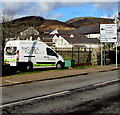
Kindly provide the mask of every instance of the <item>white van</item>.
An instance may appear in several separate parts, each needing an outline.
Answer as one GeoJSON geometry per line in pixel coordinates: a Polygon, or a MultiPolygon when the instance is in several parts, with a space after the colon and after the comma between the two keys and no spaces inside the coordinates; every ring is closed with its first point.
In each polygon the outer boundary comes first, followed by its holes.
{"type": "Polygon", "coordinates": [[[10,65],[11,66],[21,68],[23,68],[27,70],[33,70],[31,69],[36,68],[40,67],[38,68],[49,67],[53,67],[60,68],[64,67],[64,59],[58,54],[53,50],[46,44],[42,42],[34,41],[17,40],[15,41],[8,41],[6,44],[4,51],[4,61],[5,63],[9,63],[10,65]]]}

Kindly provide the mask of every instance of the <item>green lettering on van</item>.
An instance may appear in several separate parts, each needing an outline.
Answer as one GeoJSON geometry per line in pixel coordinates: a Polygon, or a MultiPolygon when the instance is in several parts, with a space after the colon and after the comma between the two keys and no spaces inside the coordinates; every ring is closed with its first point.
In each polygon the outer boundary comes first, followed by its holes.
{"type": "Polygon", "coordinates": [[[35,64],[32,66],[37,67],[41,67],[52,66],[56,66],[56,64],[35,64]]]}

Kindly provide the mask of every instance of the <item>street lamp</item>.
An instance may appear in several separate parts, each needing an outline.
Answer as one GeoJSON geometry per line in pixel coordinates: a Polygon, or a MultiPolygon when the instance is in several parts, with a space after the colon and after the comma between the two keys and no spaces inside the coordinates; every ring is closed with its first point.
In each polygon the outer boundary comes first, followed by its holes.
{"type": "MultiPolygon", "coordinates": [[[[118,19],[120,12],[117,12],[117,14],[115,18],[114,22],[117,26],[117,31],[119,27],[118,23],[119,21],[119,19],[118,19]]],[[[116,49],[116,68],[118,66],[117,63],[118,59],[117,55],[117,51],[118,41],[118,34],[117,32],[117,36],[116,49]]]]}

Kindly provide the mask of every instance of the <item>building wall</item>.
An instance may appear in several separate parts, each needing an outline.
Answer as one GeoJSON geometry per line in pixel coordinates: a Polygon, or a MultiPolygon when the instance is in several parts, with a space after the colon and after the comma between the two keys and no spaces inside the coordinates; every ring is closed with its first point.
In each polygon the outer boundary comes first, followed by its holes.
{"type": "Polygon", "coordinates": [[[72,48],[74,46],[71,44],[62,37],[60,35],[58,39],[56,39],[55,46],[55,47],[60,48],[72,48]]]}
{"type": "Polygon", "coordinates": [[[55,30],[54,30],[49,34],[58,34],[58,32],[56,28],[55,30]]]}
{"type": "Polygon", "coordinates": [[[52,39],[52,42],[55,43],[56,43],[59,38],[59,37],[56,36],[58,35],[54,35],[52,39]]]}
{"type": "Polygon", "coordinates": [[[100,39],[100,34],[89,34],[87,35],[86,36],[86,37],[91,38],[96,38],[100,39]]]}

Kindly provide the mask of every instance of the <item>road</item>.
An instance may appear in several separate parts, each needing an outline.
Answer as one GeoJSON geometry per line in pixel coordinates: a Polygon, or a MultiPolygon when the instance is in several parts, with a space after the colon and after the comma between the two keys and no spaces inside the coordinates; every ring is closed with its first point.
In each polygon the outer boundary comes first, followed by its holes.
{"type": "MultiPolygon", "coordinates": [[[[3,98],[3,104],[14,103],[21,100],[22,101],[29,99],[36,98],[31,101],[27,102],[26,104],[22,104],[20,107],[21,103],[19,106],[11,106],[7,108],[7,112],[10,113],[14,112],[14,113],[18,112],[19,113],[59,113],[64,112],[62,113],[79,112],[83,112],[83,110],[87,107],[87,108],[91,108],[91,106],[97,105],[106,100],[111,100],[112,97],[117,97],[119,93],[118,84],[119,83],[110,84],[103,87],[94,88],[91,90],[81,90],[81,88],[86,87],[86,88],[92,86],[90,85],[96,86],[103,83],[107,83],[109,81],[113,81],[118,79],[119,73],[118,75],[118,70],[114,71],[104,72],[101,73],[88,75],[78,76],[73,76],[75,77],[61,79],[44,81],[33,83],[20,85],[16,86],[6,87],[2,88],[3,94],[2,92],[3,98]],[[86,102],[88,106],[83,106],[86,102]],[[99,103],[99,100],[103,100],[101,101],[99,103]]],[[[6,107],[2,110],[6,111],[6,107]]],[[[87,109],[87,111],[91,111],[91,109],[87,109]]]]}

